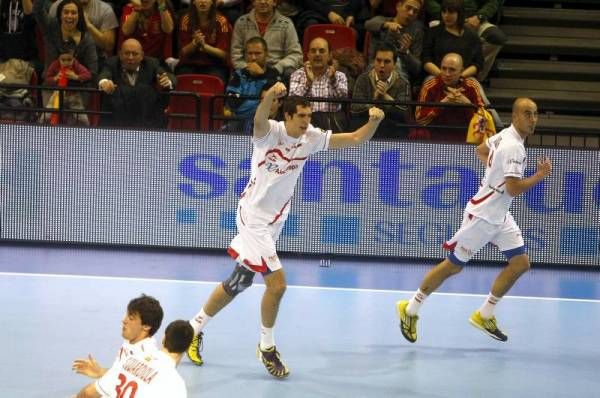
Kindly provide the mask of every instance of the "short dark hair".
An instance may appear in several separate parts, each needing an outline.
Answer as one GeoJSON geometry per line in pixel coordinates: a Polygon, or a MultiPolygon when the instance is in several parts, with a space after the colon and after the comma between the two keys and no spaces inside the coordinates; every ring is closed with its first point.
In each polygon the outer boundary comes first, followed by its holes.
{"type": "Polygon", "coordinates": [[[250,44],[261,44],[266,54],[268,51],[268,47],[267,43],[265,39],[259,36],[254,36],[246,41],[245,44],[244,48],[245,50],[249,43],[250,44]]]}
{"type": "Polygon", "coordinates": [[[376,56],[377,52],[392,52],[393,60],[395,64],[398,57],[398,51],[396,47],[388,42],[380,42],[375,49],[373,57],[374,59],[376,56]]]}
{"type": "Polygon", "coordinates": [[[72,39],[68,39],[68,40],[62,42],[60,47],[59,50],[59,55],[64,54],[71,53],[75,53],[77,45],[76,44],[72,39]]]}
{"type": "Polygon", "coordinates": [[[311,107],[311,103],[303,97],[297,96],[288,96],[284,101],[283,106],[283,110],[284,114],[288,114],[291,118],[297,111],[297,106],[306,107],[311,107]]]}
{"type": "Polygon", "coordinates": [[[149,336],[153,336],[160,327],[163,317],[163,310],[158,300],[153,297],[142,294],[141,296],[133,299],[128,303],[127,310],[128,314],[132,315],[136,314],[140,317],[142,325],[146,326],[150,326],[149,336]]]}
{"type": "MultiPolygon", "coordinates": [[[[442,0],[441,11],[457,12],[457,24],[461,29],[464,27],[465,19],[465,9],[463,0],[442,0]]],[[[440,19],[443,24],[443,21],[440,14],[440,19]]]]}
{"type": "Polygon", "coordinates": [[[177,320],[170,323],[165,330],[165,336],[164,347],[171,353],[181,353],[186,352],[194,337],[194,330],[188,321],[182,320],[177,320]]]}

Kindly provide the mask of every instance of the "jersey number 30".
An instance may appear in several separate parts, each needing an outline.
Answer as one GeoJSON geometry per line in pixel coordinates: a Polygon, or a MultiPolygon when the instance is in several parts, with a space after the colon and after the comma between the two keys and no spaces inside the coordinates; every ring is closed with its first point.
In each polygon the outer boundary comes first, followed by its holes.
{"type": "Polygon", "coordinates": [[[138,388],[137,382],[133,380],[128,382],[126,376],[120,373],[118,377],[119,378],[120,384],[116,386],[116,398],[134,398],[138,388]]]}

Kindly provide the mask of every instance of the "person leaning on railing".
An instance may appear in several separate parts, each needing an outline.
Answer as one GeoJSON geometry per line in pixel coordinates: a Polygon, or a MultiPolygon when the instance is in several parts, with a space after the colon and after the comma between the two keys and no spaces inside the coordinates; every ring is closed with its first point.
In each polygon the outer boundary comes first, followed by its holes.
{"type": "MultiPolygon", "coordinates": [[[[407,107],[405,103],[410,100],[409,84],[400,75],[396,69],[397,52],[394,46],[388,43],[383,43],[376,49],[372,69],[360,75],[357,80],[353,92],[353,99],[396,102],[388,104],[379,102],[374,104],[385,111],[386,117],[381,123],[377,132],[377,137],[384,138],[406,138],[408,134],[408,129],[406,125],[407,118],[407,107]]],[[[362,123],[366,120],[369,110],[373,105],[366,103],[352,103],[351,107],[352,121],[353,125],[362,123]]]]}
{"type": "Polygon", "coordinates": [[[454,53],[448,53],[441,62],[441,73],[436,77],[424,82],[419,95],[419,102],[435,102],[453,104],[474,105],[461,107],[427,106],[417,106],[415,115],[417,123],[421,124],[425,128],[415,130],[410,138],[465,142],[467,127],[477,107],[484,107],[484,102],[479,90],[479,86],[471,79],[466,79],[461,76],[464,69],[461,55],[454,53]],[[462,127],[464,128],[429,128],[425,127],[432,124],[462,127]]]}

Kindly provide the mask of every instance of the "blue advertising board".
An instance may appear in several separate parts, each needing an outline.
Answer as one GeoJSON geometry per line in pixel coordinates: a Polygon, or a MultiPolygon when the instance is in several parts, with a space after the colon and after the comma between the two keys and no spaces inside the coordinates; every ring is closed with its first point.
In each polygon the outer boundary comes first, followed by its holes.
{"type": "MultiPolygon", "coordinates": [[[[235,233],[235,209],[250,172],[251,143],[249,136],[194,134],[167,132],[61,128],[38,126],[0,125],[1,239],[179,247],[226,248],[235,233]]],[[[299,180],[289,217],[278,244],[279,250],[291,252],[422,258],[435,259],[445,255],[440,245],[460,226],[464,205],[476,191],[483,173],[483,167],[476,158],[473,146],[430,143],[372,141],[358,148],[322,152],[309,159],[299,180]]],[[[537,157],[548,156],[554,161],[552,176],[514,201],[511,211],[521,228],[533,262],[598,266],[600,261],[600,154],[596,151],[543,148],[528,148],[528,174],[534,173],[537,157]]],[[[475,257],[484,260],[500,261],[504,257],[493,247],[487,247],[475,257]]]]}

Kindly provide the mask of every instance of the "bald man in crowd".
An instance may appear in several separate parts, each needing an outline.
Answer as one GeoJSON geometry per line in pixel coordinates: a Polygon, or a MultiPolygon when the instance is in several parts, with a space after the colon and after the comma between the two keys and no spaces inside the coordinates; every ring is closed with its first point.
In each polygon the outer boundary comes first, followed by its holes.
{"type": "Polygon", "coordinates": [[[135,39],[128,39],[123,42],[118,55],[110,58],[106,61],[99,75],[98,88],[104,92],[102,103],[103,110],[112,113],[102,119],[104,125],[120,127],[135,127],[158,128],[165,127],[164,110],[169,102],[167,92],[175,88],[176,82],[176,77],[163,68],[157,59],[145,56],[140,42],[135,39]]]}
{"type": "Polygon", "coordinates": [[[455,53],[447,53],[441,61],[441,73],[436,77],[424,82],[419,95],[419,102],[437,102],[455,104],[472,105],[464,107],[453,107],[417,106],[415,115],[417,123],[425,127],[418,138],[445,141],[465,142],[467,127],[477,108],[485,105],[478,85],[474,80],[461,77],[461,73],[464,69],[462,57],[455,53]],[[442,125],[450,127],[428,128],[429,125],[442,125]]]}

